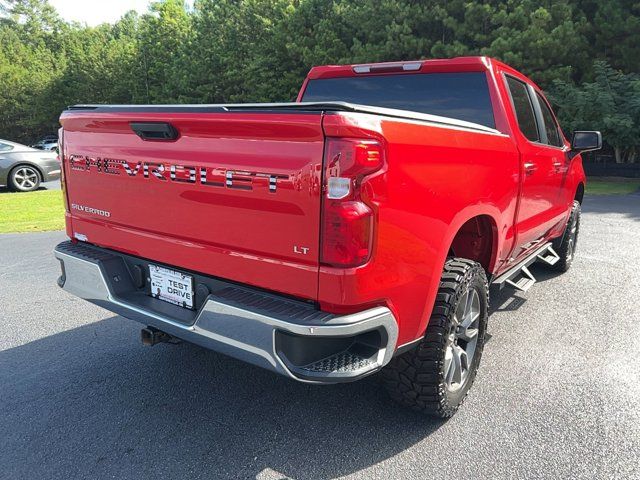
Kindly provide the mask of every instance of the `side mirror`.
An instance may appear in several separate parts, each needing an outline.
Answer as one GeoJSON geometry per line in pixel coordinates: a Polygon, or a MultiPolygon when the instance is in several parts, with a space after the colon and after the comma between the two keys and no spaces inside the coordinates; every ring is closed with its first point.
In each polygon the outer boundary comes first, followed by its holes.
{"type": "Polygon", "coordinates": [[[571,150],[577,153],[598,150],[602,148],[602,136],[600,131],[575,131],[572,136],[571,145],[571,150]]]}

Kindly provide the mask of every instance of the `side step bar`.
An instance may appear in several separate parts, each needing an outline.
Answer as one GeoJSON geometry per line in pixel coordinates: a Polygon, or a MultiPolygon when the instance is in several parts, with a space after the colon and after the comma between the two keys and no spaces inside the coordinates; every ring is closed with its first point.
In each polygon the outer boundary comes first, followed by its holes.
{"type": "Polygon", "coordinates": [[[528,268],[529,266],[537,261],[543,262],[549,265],[553,265],[559,261],[559,257],[552,247],[551,241],[537,249],[524,259],[499,276],[492,280],[491,285],[501,289],[507,286],[523,292],[528,291],[536,282],[535,278],[528,268]]]}
{"type": "Polygon", "coordinates": [[[522,266],[519,272],[516,272],[513,277],[505,280],[505,284],[506,284],[517,290],[524,292],[528,291],[536,282],[535,278],[526,266],[522,266]]]}
{"type": "Polygon", "coordinates": [[[559,255],[555,251],[549,243],[546,253],[538,254],[537,259],[551,266],[555,265],[560,259],[559,255]]]}

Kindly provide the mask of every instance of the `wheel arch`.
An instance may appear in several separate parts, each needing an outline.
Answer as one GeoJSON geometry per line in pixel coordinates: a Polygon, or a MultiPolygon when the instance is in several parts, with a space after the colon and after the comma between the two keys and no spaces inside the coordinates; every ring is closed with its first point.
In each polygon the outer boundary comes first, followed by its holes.
{"type": "Polygon", "coordinates": [[[585,186],[583,182],[579,182],[576,188],[576,191],[574,196],[574,200],[577,200],[581,205],[583,200],[585,190],[585,186]]]}
{"type": "Polygon", "coordinates": [[[466,219],[459,220],[457,227],[452,229],[451,235],[448,244],[447,256],[453,256],[470,259],[479,262],[489,275],[493,270],[497,259],[498,245],[498,227],[495,219],[490,213],[478,213],[466,219]]]}
{"type": "Polygon", "coordinates": [[[499,219],[503,217],[503,213],[496,207],[490,204],[470,205],[458,212],[448,223],[443,233],[434,245],[434,253],[429,266],[427,288],[420,318],[413,333],[413,339],[422,337],[428,325],[434,306],[444,267],[448,257],[453,256],[464,258],[465,254],[476,258],[469,258],[480,262],[488,278],[496,268],[499,252],[501,251],[504,225],[499,219]],[[463,251],[454,253],[454,249],[460,250],[460,245],[466,241],[466,237],[473,234],[474,229],[478,226],[478,221],[483,235],[483,245],[478,247],[478,252],[483,252],[483,255],[473,255],[463,251]]]}
{"type": "Polygon", "coordinates": [[[44,181],[44,173],[41,167],[35,163],[28,161],[21,160],[12,165],[8,170],[7,178],[8,180],[10,176],[13,171],[17,168],[23,166],[28,166],[33,168],[38,172],[41,181],[44,181]]]}

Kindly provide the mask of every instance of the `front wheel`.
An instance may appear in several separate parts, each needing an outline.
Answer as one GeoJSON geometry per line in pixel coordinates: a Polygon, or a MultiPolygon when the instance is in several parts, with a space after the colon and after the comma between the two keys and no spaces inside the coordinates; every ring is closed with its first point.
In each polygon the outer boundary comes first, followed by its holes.
{"type": "Polygon", "coordinates": [[[424,337],[417,347],[393,359],[382,372],[384,385],[393,399],[403,405],[442,418],[452,417],[462,403],[474,381],[484,346],[488,315],[488,284],[485,272],[481,265],[468,259],[450,258],[446,262],[432,314],[424,337]]]}
{"type": "Polygon", "coordinates": [[[26,192],[34,191],[39,188],[41,181],[40,174],[36,168],[28,165],[19,165],[12,170],[9,175],[9,185],[11,189],[15,191],[26,192]]]}
{"type": "Polygon", "coordinates": [[[581,207],[579,201],[574,201],[572,207],[570,215],[563,235],[553,241],[552,246],[560,258],[551,268],[561,272],[566,272],[570,267],[574,259],[576,250],[580,225],[581,207]]]}

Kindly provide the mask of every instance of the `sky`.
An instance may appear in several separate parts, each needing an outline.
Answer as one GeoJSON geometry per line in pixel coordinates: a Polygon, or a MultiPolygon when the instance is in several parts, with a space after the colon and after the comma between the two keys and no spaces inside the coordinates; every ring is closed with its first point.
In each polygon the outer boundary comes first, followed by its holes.
{"type": "Polygon", "coordinates": [[[61,17],[68,21],[77,21],[88,24],[90,26],[94,26],[104,22],[113,23],[128,11],[133,10],[143,13],[147,11],[150,0],[49,0],[49,2],[57,10],[61,17]]]}

